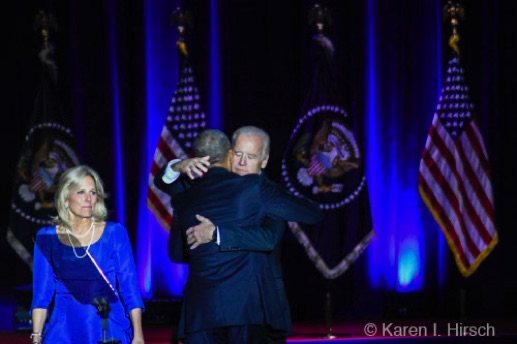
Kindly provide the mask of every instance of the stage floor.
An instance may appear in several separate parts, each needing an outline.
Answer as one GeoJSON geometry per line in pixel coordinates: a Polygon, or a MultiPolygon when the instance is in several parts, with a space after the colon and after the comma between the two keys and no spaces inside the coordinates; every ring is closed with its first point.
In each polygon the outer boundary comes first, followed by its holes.
{"type": "MultiPolygon", "coordinates": [[[[419,319],[415,320],[407,319],[397,320],[349,321],[334,324],[329,331],[324,323],[316,323],[294,324],[292,336],[288,338],[288,343],[304,343],[318,344],[327,343],[336,344],[340,343],[349,344],[361,343],[386,344],[404,343],[413,344],[474,344],[481,343],[485,344],[498,343],[517,344],[517,324],[516,320],[500,319],[482,320],[463,322],[443,320],[419,319]]],[[[170,344],[174,330],[171,325],[144,325],[145,339],[146,343],[161,344],[170,344]]],[[[25,344],[29,342],[30,331],[26,330],[7,332],[0,332],[0,344],[25,344]]]]}

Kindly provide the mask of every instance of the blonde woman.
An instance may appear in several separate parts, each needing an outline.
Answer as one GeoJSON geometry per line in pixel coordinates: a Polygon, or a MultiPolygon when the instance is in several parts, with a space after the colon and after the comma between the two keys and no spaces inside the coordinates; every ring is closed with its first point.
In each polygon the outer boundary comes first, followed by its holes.
{"type": "Polygon", "coordinates": [[[55,204],[58,214],[54,219],[55,225],[41,228],[36,235],[33,268],[33,298],[31,307],[33,332],[30,337],[33,343],[107,343],[140,344],[144,343],[141,318],[144,306],[139,289],[133,253],[126,229],[119,223],[106,221],[107,212],[104,201],[105,195],[102,182],[97,172],[88,166],[82,165],[68,169],[60,178],[55,196],[55,204]]]}

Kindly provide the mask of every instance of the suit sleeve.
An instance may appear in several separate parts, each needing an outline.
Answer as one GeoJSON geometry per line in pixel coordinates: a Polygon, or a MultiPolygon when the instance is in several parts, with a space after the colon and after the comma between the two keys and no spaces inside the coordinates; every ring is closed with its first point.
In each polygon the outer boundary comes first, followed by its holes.
{"type": "MultiPolygon", "coordinates": [[[[173,215],[173,223],[171,227],[168,242],[168,252],[170,260],[176,263],[188,263],[188,256],[187,245],[185,244],[183,235],[176,225],[174,226],[177,216],[173,215]]],[[[188,179],[181,176],[175,181],[169,184],[163,181],[163,176],[168,166],[168,164],[163,167],[160,170],[155,176],[153,182],[156,187],[170,196],[176,195],[189,188],[190,187],[190,183],[188,179]]]]}
{"type": "Polygon", "coordinates": [[[160,170],[155,176],[153,180],[154,185],[160,190],[166,193],[170,196],[177,194],[189,188],[191,184],[189,179],[181,176],[175,181],[169,184],[168,184],[163,181],[163,177],[168,166],[166,165],[160,169],[160,170]]]}
{"type": "Polygon", "coordinates": [[[171,227],[168,242],[168,249],[169,257],[172,262],[179,263],[188,263],[188,256],[189,258],[186,242],[183,231],[179,230],[179,227],[175,224],[177,221],[177,214],[173,218],[173,223],[171,227]]]}
{"type": "Polygon", "coordinates": [[[229,251],[255,251],[268,252],[272,251],[277,244],[281,241],[286,226],[284,221],[273,220],[269,218],[264,218],[260,227],[242,227],[238,225],[225,225],[219,226],[219,229],[221,241],[218,249],[222,252],[229,251]]]}
{"type": "Polygon", "coordinates": [[[299,222],[306,224],[314,224],[323,220],[323,212],[317,203],[303,196],[296,196],[277,184],[270,182],[262,183],[261,192],[262,212],[263,216],[268,216],[274,219],[299,222]]]}

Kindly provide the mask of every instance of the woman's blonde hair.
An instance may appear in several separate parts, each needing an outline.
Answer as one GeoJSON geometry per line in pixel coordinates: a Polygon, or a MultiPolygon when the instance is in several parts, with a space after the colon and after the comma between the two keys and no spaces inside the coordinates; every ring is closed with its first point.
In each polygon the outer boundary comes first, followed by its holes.
{"type": "Polygon", "coordinates": [[[68,169],[60,176],[55,196],[55,206],[58,214],[53,218],[53,222],[58,225],[63,225],[70,228],[72,224],[66,204],[71,192],[78,188],[80,182],[89,175],[94,180],[97,196],[97,202],[93,209],[92,216],[93,220],[97,222],[104,221],[107,217],[107,210],[105,204],[105,199],[107,196],[104,191],[103,183],[97,172],[87,165],[80,165],[68,169]]]}

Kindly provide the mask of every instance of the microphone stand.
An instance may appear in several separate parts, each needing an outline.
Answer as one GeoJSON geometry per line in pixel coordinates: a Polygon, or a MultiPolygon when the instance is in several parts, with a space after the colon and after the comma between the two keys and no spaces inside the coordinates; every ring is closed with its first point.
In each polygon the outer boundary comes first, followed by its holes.
{"type": "Polygon", "coordinates": [[[97,310],[98,314],[102,320],[102,325],[103,339],[97,342],[99,344],[120,344],[122,341],[114,339],[107,340],[107,336],[108,320],[110,309],[110,305],[108,301],[104,298],[99,301],[96,297],[93,302],[97,310]]]}

